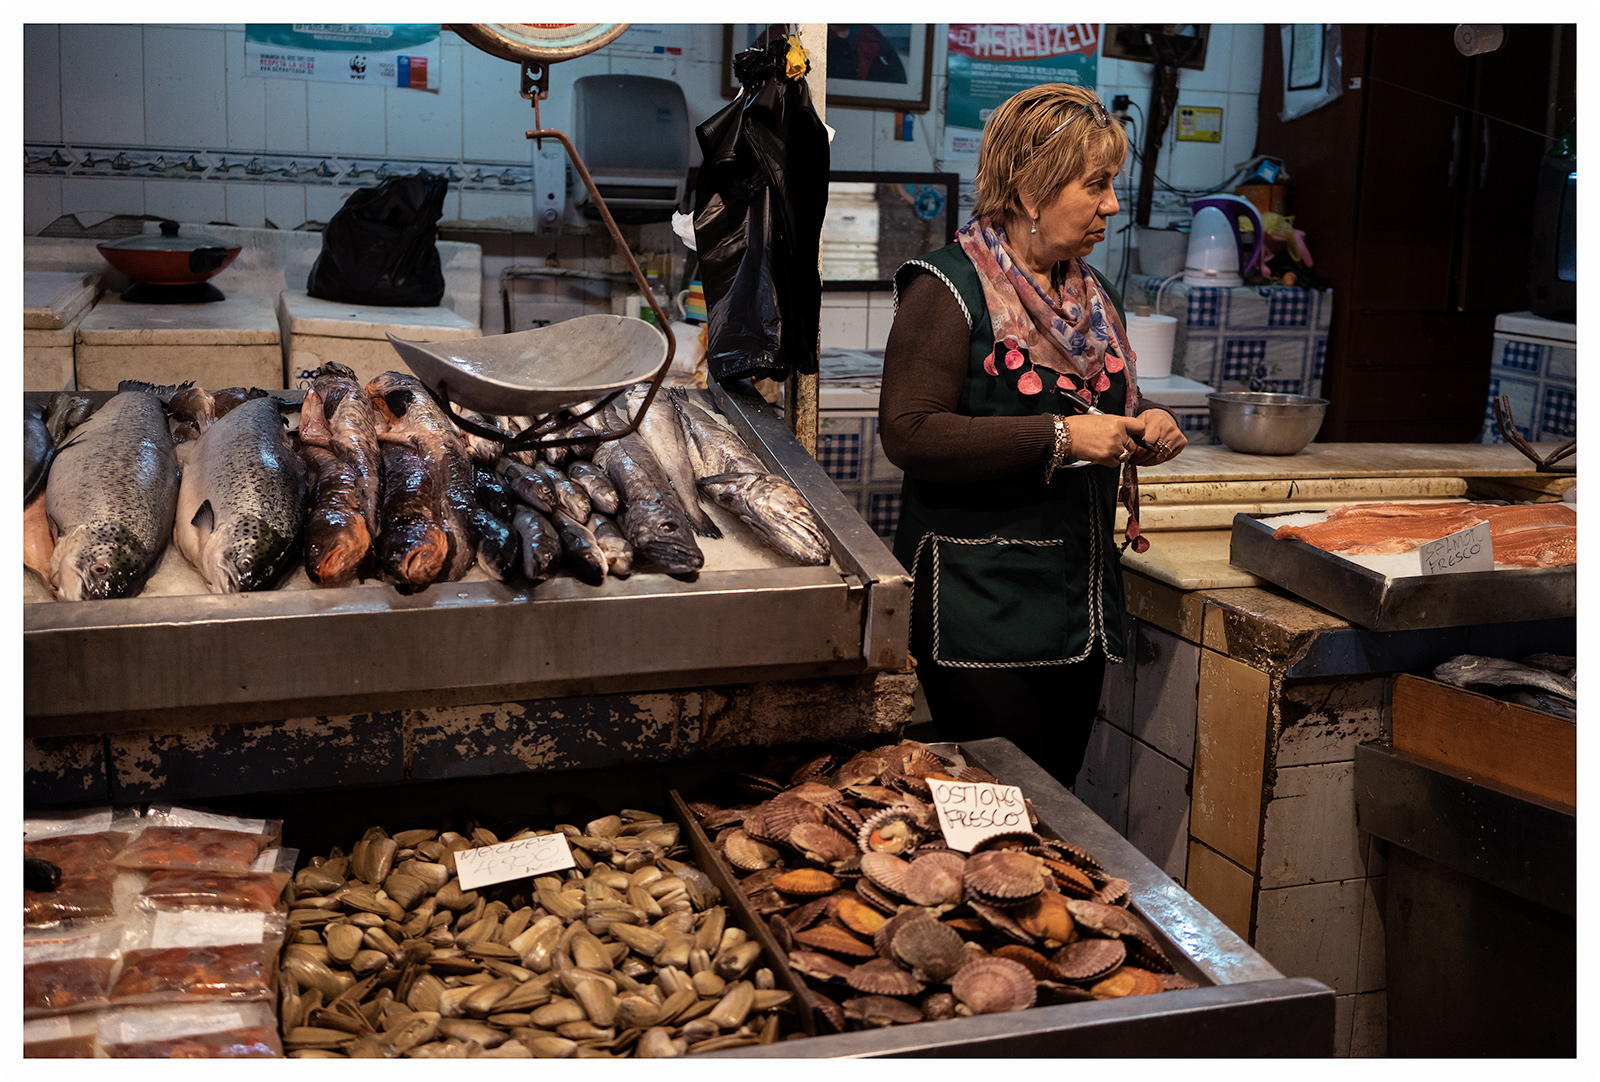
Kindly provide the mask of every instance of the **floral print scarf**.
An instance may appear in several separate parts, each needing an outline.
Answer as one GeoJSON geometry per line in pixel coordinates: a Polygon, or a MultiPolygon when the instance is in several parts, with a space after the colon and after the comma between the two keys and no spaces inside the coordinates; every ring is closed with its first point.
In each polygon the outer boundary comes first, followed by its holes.
{"type": "MultiPolygon", "coordinates": [[[[1056,373],[1056,387],[1092,404],[1096,395],[1110,389],[1110,374],[1125,370],[1125,412],[1133,417],[1138,401],[1135,373],[1136,358],[1117,313],[1083,258],[1072,258],[1058,304],[1016,260],[1002,231],[986,218],[973,218],[957,232],[957,240],[977,270],[996,341],[994,350],[983,362],[989,376],[999,376],[1001,363],[1012,372],[1027,366],[1017,379],[1018,392],[1034,396],[1044,389],[1037,367],[1056,373]]],[[[1123,546],[1144,553],[1150,542],[1140,534],[1137,468],[1130,462],[1123,466],[1119,497],[1129,515],[1123,546]]]]}

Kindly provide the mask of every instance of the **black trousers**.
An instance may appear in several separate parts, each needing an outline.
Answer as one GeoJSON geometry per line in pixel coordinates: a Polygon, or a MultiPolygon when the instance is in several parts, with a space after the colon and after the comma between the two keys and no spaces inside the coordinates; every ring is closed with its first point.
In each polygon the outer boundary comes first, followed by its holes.
{"type": "Polygon", "coordinates": [[[1100,700],[1107,659],[1098,645],[1084,661],[1066,664],[1015,668],[976,669],[942,666],[932,662],[931,604],[925,584],[918,583],[914,596],[910,647],[935,727],[941,739],[957,742],[995,737],[1008,739],[1067,788],[1072,787],[1082,766],[1100,700]]]}

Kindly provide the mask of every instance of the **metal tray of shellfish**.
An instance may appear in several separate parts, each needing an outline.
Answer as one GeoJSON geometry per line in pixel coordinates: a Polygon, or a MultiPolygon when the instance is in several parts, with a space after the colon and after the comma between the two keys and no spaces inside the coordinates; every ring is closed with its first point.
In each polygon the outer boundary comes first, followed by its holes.
{"type": "Polygon", "coordinates": [[[1234,517],[1229,561],[1316,605],[1373,631],[1399,631],[1572,617],[1576,612],[1576,564],[1537,568],[1499,568],[1488,571],[1427,575],[1412,573],[1395,578],[1299,540],[1274,540],[1276,522],[1241,513],[1234,517]]]}
{"type": "Polygon", "coordinates": [[[914,743],[830,759],[827,772],[774,789],[750,778],[745,809],[690,803],[692,837],[704,822],[719,834],[713,848],[739,886],[729,894],[769,950],[799,975],[802,1026],[818,1036],[717,1052],[727,1056],[1323,1056],[1333,1054],[1333,990],[1310,978],[1288,979],[1013,745],[995,739],[931,748],[942,756],[928,759],[914,743]],[[1037,834],[967,855],[942,848],[914,782],[923,773],[1019,785],[1034,807],[1037,834]]]}
{"type": "MultiPolygon", "coordinates": [[[[406,596],[381,583],[225,595],[195,594],[23,605],[24,715],[29,736],[50,736],[146,727],[157,718],[181,717],[184,725],[390,709],[401,704],[463,705],[502,699],[524,699],[894,671],[905,666],[910,576],[766,402],[746,383],[703,391],[756,455],[801,490],[822,524],[834,554],[826,566],[793,566],[754,542],[718,541],[731,547],[721,563],[713,555],[692,582],[652,572],[591,587],[563,575],[531,587],[472,577],[406,596]]],[[[725,532],[743,525],[726,515],[725,532]]]]}

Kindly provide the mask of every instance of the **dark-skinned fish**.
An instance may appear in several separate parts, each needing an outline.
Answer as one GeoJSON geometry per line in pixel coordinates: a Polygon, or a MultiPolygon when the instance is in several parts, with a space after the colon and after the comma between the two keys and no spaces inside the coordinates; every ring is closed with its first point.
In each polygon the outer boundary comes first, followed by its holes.
{"type": "Polygon", "coordinates": [[[417,592],[435,581],[443,571],[448,560],[450,540],[442,521],[442,503],[437,477],[422,454],[408,442],[394,441],[380,444],[380,466],[383,485],[377,551],[380,570],[403,593],[417,592]]]}
{"type": "Polygon", "coordinates": [[[545,515],[524,504],[516,509],[513,520],[513,526],[519,538],[522,551],[522,575],[536,584],[550,577],[561,564],[562,548],[556,528],[545,515]]]}
{"type": "Polygon", "coordinates": [[[607,556],[593,533],[583,521],[574,520],[558,508],[549,519],[555,526],[562,545],[564,564],[581,581],[589,585],[599,586],[607,575],[608,563],[607,556]]]}
{"type": "Polygon", "coordinates": [[[628,415],[638,423],[637,434],[650,449],[686,514],[693,529],[702,536],[716,538],[722,536],[719,529],[700,504],[696,483],[697,479],[686,444],[685,436],[670,402],[659,393],[647,409],[643,409],[649,386],[641,384],[629,389],[626,396],[628,415]]]}
{"type": "MultiPolygon", "coordinates": [[[[636,557],[642,556],[673,574],[693,574],[703,566],[704,558],[683,510],[645,444],[636,432],[626,436],[600,443],[595,450],[594,463],[602,468],[623,497],[622,531],[632,545],[636,557]]],[[[626,425],[614,415],[607,420],[609,430],[614,431],[626,425]]]]}

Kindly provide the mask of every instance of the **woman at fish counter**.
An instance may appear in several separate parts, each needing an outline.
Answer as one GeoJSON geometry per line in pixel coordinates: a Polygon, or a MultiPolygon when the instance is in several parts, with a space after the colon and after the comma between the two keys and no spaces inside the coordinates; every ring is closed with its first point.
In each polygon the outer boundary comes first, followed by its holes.
{"type": "Polygon", "coordinates": [[[946,740],[1006,736],[1066,785],[1072,785],[1083,761],[1107,663],[1123,660],[1124,601],[1113,527],[1118,492],[1131,513],[1127,542],[1144,549],[1137,527],[1137,466],[1161,463],[1182,452],[1186,442],[1172,414],[1140,397],[1118,297],[1085,260],[1119,208],[1113,187],[1127,150],[1127,137],[1090,90],[1064,84],[1047,84],[1023,90],[1002,104],[987,121],[978,164],[975,215],[958,233],[955,242],[902,266],[895,275],[896,317],[886,346],[879,429],[887,457],[906,473],[894,553],[914,574],[911,649],[936,727],[946,740]]]}

